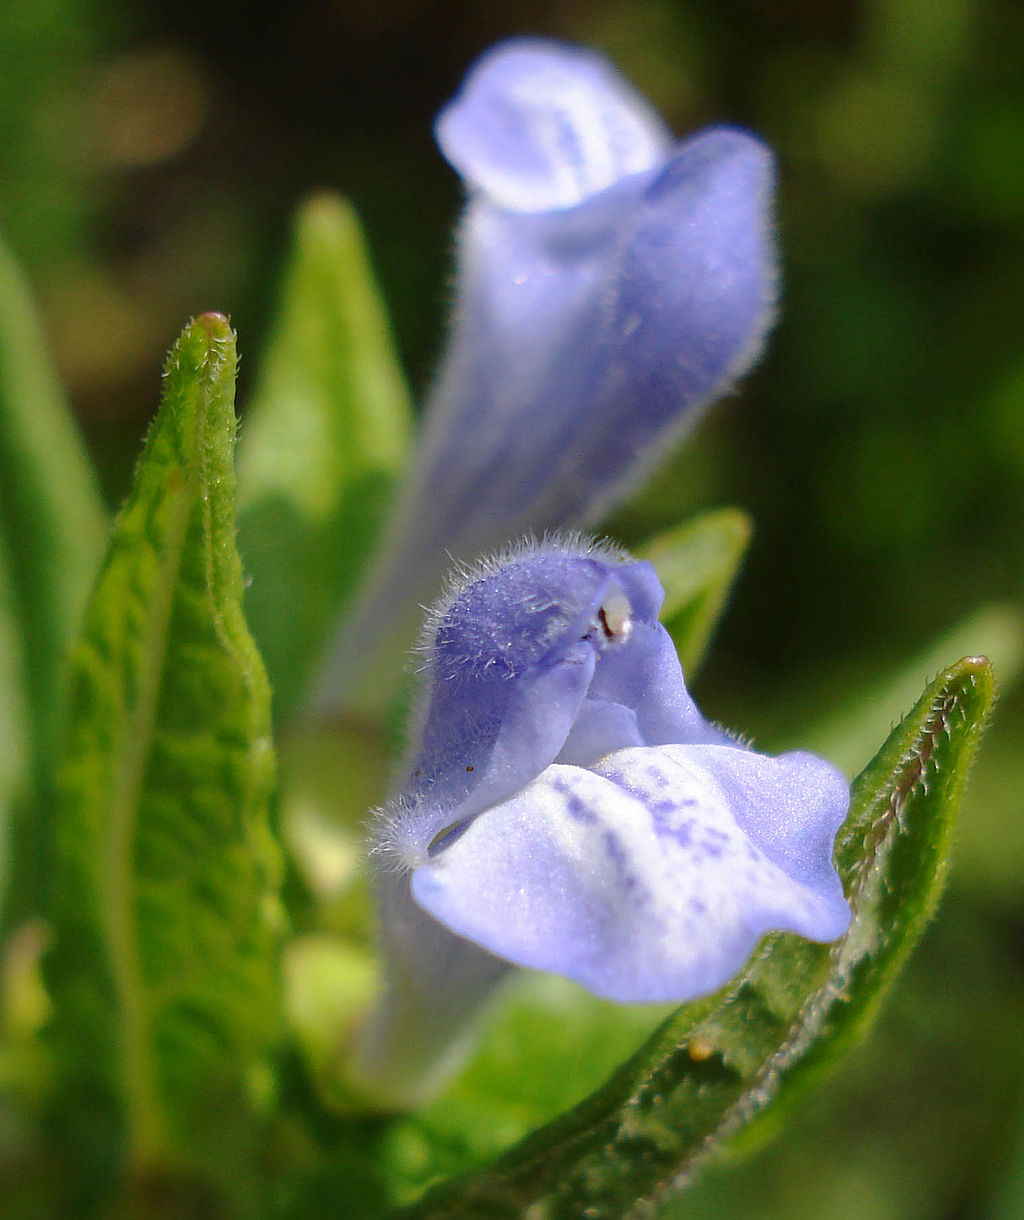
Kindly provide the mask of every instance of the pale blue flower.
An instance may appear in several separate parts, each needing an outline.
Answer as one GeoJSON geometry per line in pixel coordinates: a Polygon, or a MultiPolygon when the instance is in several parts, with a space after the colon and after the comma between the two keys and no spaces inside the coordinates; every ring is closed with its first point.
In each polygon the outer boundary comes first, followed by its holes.
{"type": "Polygon", "coordinates": [[[826,942],[844,933],[850,914],[831,859],[834,837],[847,812],[848,784],[834,767],[807,752],[761,755],[704,720],[688,693],[671,639],[657,619],[663,594],[651,565],[572,539],[513,552],[461,581],[431,616],[424,638],[423,692],[400,792],[379,817],[376,852],[384,870],[380,887],[382,938],[391,990],[373,1033],[379,1063],[401,1046],[406,1054],[465,1018],[511,963],[564,975],[606,998],[625,1002],[684,1001],[716,990],[738,971],[764,933],[781,929],[826,942]]]}
{"type": "Polygon", "coordinates": [[[436,130],[443,153],[464,178],[470,199],[460,228],[451,337],[425,412],[421,442],[380,560],[319,681],[316,702],[323,711],[374,700],[374,657],[407,634],[411,609],[434,596],[449,556],[464,562],[523,533],[596,522],[616,504],[691,425],[702,408],[731,388],[756,359],[774,315],[777,274],[771,215],[773,159],[759,139],[733,128],[714,128],[676,145],[659,118],[602,57],[590,51],[538,40],[516,40],[493,49],[471,70],[460,94],[440,113],[436,130]]]}

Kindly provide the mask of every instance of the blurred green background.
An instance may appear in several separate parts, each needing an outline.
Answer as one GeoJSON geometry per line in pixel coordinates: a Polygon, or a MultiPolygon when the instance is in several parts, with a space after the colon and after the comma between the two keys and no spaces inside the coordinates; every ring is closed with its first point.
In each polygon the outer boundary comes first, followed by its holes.
{"type": "MultiPolygon", "coordinates": [[[[1024,11],[1019,0],[578,0],[574,3],[299,0],[272,10],[228,0],[210,6],[143,0],[4,0],[0,7],[0,226],[31,277],[59,364],[113,504],[124,491],[143,430],[156,404],[162,356],[187,318],[207,308],[229,312],[240,334],[243,403],[264,335],[294,206],[314,188],[343,190],[362,214],[407,371],[418,391],[427,384],[443,332],[458,184],[433,147],[430,120],[479,51],[510,33],[547,33],[604,48],[681,134],[710,121],[740,122],[767,137],[781,159],[780,225],[786,265],[782,317],[763,364],[611,528],[627,543],[698,508],[733,502],[751,511],[758,526],[752,553],[697,694],[709,715],[750,732],[763,748],[827,744],[854,770],[867,756],[841,720],[848,703],[877,720],[876,745],[911,695],[870,696],[979,605],[1024,603],[1024,11]]],[[[1024,737],[1024,697],[1009,683],[967,801],[946,904],[872,1036],[784,1136],[744,1165],[714,1169],[672,1214],[704,1217],[1001,1220],[1024,1216],[1024,737]]],[[[948,648],[1012,657],[1020,622],[1003,616],[948,648]]]]}

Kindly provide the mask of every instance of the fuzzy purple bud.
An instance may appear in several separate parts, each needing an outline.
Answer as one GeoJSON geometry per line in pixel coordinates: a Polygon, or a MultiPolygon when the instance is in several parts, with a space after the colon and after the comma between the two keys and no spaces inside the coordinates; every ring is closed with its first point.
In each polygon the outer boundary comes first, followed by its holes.
{"type": "Polygon", "coordinates": [[[734,128],[713,128],[675,145],[660,119],[604,58],[594,52],[540,40],[517,40],[499,46],[480,59],[436,124],[441,149],[466,182],[469,202],[459,231],[455,300],[450,341],[426,409],[420,450],[368,589],[322,673],[315,699],[321,712],[381,699],[392,675],[370,669],[365,659],[407,634],[410,609],[433,597],[449,555],[463,561],[525,533],[595,523],[621,501],[714,400],[729,390],[756,360],[774,316],[777,270],[771,207],[774,178],[772,155],[758,138],[734,128]]]}

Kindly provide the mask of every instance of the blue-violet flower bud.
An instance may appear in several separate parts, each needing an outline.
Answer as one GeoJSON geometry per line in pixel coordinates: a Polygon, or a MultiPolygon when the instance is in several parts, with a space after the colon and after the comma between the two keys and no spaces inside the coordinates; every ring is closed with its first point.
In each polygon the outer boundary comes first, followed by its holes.
{"type": "Polygon", "coordinates": [[[657,618],[663,594],[653,568],[609,548],[570,539],[514,551],[461,581],[432,614],[424,637],[424,687],[400,793],[379,816],[376,851],[383,864],[380,888],[382,937],[391,992],[377,1020],[373,1061],[443,1036],[443,1027],[465,1017],[501,976],[504,962],[565,975],[602,997],[624,1002],[683,1001],[714,991],[737,972],[765,932],[784,929],[824,942],[844,933],[850,914],[831,857],[834,837],[848,810],[848,784],[830,764],[806,752],[762,756],[704,720],[689,694],[670,638],[657,618]]]}
{"type": "Polygon", "coordinates": [[[434,597],[447,554],[463,561],[527,532],[596,523],[669,449],[705,406],[728,390],[756,359],[774,315],[777,269],[770,209],[774,175],[770,152],[756,137],[734,128],[713,128],[677,145],[656,114],[600,54],[556,43],[523,39],[500,45],[482,58],[435,124],[440,148],[465,181],[470,198],[459,232],[452,333],[426,413],[419,451],[368,590],[321,675],[315,702],[323,712],[371,698],[378,642],[402,638],[405,620],[415,606],[434,597]]]}

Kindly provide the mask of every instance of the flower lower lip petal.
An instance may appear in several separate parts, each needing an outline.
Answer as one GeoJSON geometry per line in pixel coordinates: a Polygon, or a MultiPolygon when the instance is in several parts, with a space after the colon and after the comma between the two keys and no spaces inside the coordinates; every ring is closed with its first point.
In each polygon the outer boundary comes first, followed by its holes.
{"type": "Polygon", "coordinates": [[[762,934],[775,928],[826,939],[842,933],[847,913],[841,893],[819,892],[792,879],[743,834],[712,777],[695,766],[686,770],[656,748],[642,747],[610,756],[608,767],[666,785],[639,798],[614,781],[579,767],[554,766],[522,793],[473,823],[446,852],[412,875],[415,901],[455,932],[513,963],[567,975],[601,996],[624,1002],[685,1000],[717,989],[740,967],[762,934]]]}

